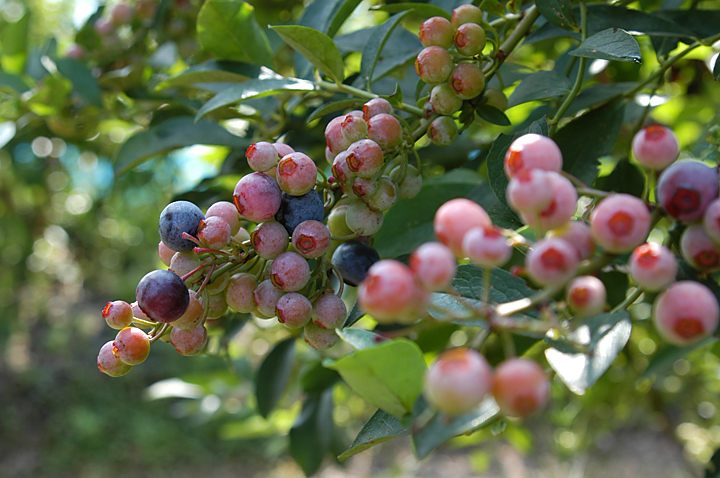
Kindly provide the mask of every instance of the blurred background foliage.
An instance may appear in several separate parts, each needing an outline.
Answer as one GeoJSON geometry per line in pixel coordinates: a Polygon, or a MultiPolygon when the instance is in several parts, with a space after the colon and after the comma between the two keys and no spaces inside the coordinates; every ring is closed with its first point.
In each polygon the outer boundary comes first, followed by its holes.
{"type": "MultiPolygon", "coordinates": [[[[121,145],[133,134],[176,114],[178,109],[196,107],[202,96],[184,89],[155,90],[160,81],[208,58],[195,41],[195,18],[202,3],[197,0],[132,1],[137,10],[152,6],[146,18],[119,28],[105,45],[91,26],[105,12],[90,0],[0,0],[0,209],[0,476],[166,476],[179,468],[249,462],[248,475],[255,467],[276,466],[278,458],[287,458],[287,435],[300,409],[300,386],[285,393],[282,408],[263,420],[255,411],[254,373],[262,359],[287,332],[231,317],[216,326],[208,355],[191,359],[180,356],[169,346],[156,346],[147,362],[122,379],[110,379],[95,368],[97,349],[112,336],[99,314],[107,300],[133,300],[137,280],[160,263],[156,253],[158,212],[176,196],[189,197],[205,208],[215,199],[229,199],[244,148],[194,146],[163,154],[116,178],[113,162],[121,145]],[[62,62],[73,41],[91,46],[84,60],[93,71],[62,62]]],[[[649,324],[650,300],[631,308],[636,322],[630,343],[597,385],[583,397],[571,394],[562,384],[554,388],[555,403],[545,416],[525,424],[511,423],[498,439],[490,430],[454,440],[451,445],[474,450],[468,455],[474,471],[481,473],[494,463],[487,443],[497,439],[529,454],[540,439],[543,448],[564,457],[601,451],[617,430],[631,428],[672,435],[692,463],[707,463],[719,443],[720,346],[702,347],[689,355],[660,343],[649,324]],[[546,418],[554,425],[549,437],[540,423],[546,418]]],[[[675,129],[685,154],[716,161],[719,137],[716,114],[720,93],[711,73],[714,49],[703,46],[673,67],[660,94],[644,100],[653,101],[652,118],[675,129]]],[[[484,172],[482,160],[500,127],[474,127],[449,149],[425,148],[426,176],[437,176],[460,165],[484,172]]],[[[374,410],[339,382],[334,388],[335,402],[332,451],[339,455],[374,410]]],[[[644,65],[596,62],[595,82],[613,84],[645,77],[657,67],[653,45],[641,37],[644,65]]],[[[564,68],[558,53],[567,49],[567,40],[544,40],[518,50],[514,63],[527,70],[564,68]]],[[[305,7],[300,0],[252,1],[260,25],[295,22],[305,7]]],[[[288,142],[305,151],[322,152],[322,126],[309,128],[300,117],[289,117],[284,125],[288,142]]],[[[388,14],[366,11],[370,3],[364,2],[344,29],[348,32],[376,24],[388,14]]],[[[269,32],[277,72],[292,72],[292,54],[269,32]]],[[[511,108],[507,114],[516,126],[542,112],[540,101],[511,108]]],[[[621,131],[615,154],[605,158],[605,174],[626,154],[632,131],[621,131]]],[[[646,1],[627,2],[640,9],[675,8],[708,2],[646,1]]],[[[628,124],[642,116],[647,104],[632,104],[626,111],[628,124]]],[[[450,343],[464,343],[463,330],[446,330],[450,343]]],[[[398,73],[391,81],[415,85],[413,74],[398,73]]],[[[299,353],[317,364],[320,356],[301,344],[299,353]]],[[[410,17],[405,26],[415,30],[422,19],[410,17]]],[[[504,75],[508,94],[513,88],[513,73],[504,75]]],[[[434,2],[452,8],[456,2],[434,2]]]]}

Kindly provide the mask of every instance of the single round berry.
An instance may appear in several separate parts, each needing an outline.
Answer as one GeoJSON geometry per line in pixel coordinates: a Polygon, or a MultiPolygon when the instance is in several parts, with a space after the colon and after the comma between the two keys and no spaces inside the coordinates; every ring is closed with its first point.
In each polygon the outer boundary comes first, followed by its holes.
{"type": "Polygon", "coordinates": [[[439,46],[427,46],[419,53],[415,63],[415,69],[418,76],[426,83],[433,85],[439,84],[448,80],[453,70],[453,60],[451,55],[446,49],[439,46]]]}
{"type": "Polygon", "coordinates": [[[128,327],[131,323],[133,318],[133,313],[131,305],[124,301],[118,300],[116,301],[108,302],[102,312],[102,315],[109,327],[118,330],[128,327]]]}
{"type": "Polygon", "coordinates": [[[687,227],[681,236],[680,247],[683,256],[691,266],[703,272],[713,272],[720,269],[720,249],[711,239],[707,234],[702,224],[694,224],[687,227]]]}
{"type": "Polygon", "coordinates": [[[720,244],[720,198],[713,200],[707,207],[703,216],[703,225],[707,234],[716,244],[720,244]]]}
{"type": "Polygon", "coordinates": [[[267,172],[277,165],[280,158],[277,150],[273,144],[264,141],[253,143],[247,150],[245,156],[251,169],[258,172],[267,172]]]}
{"type": "Polygon", "coordinates": [[[375,142],[380,146],[382,150],[388,150],[399,146],[403,140],[403,133],[401,124],[392,114],[380,113],[367,120],[367,137],[375,142]]]}
{"type": "Polygon", "coordinates": [[[650,215],[644,202],[635,196],[624,194],[615,194],[605,198],[599,203],[590,216],[590,227],[596,243],[611,253],[623,253],[631,251],[639,245],[644,243],[650,231],[650,215]]]}
{"type": "Polygon", "coordinates": [[[525,169],[510,179],[507,186],[506,195],[509,206],[514,210],[520,213],[529,214],[536,214],[540,213],[549,206],[553,199],[554,183],[551,176],[556,173],[539,169],[525,169]]]}
{"type": "Polygon", "coordinates": [[[391,209],[397,201],[398,195],[396,186],[388,176],[381,176],[377,181],[377,188],[373,193],[365,196],[363,200],[371,210],[383,212],[391,209]]]}
{"type": "Polygon", "coordinates": [[[451,74],[449,80],[450,85],[459,98],[466,100],[472,99],[480,95],[485,87],[485,77],[480,67],[473,63],[460,63],[456,65],[451,74]]]}
{"type": "Polygon", "coordinates": [[[681,221],[687,223],[699,221],[703,216],[710,202],[717,198],[720,188],[717,170],[702,163],[694,161],[686,161],[672,164],[659,176],[656,197],[658,202],[668,214],[681,221]]]}
{"type": "Polygon", "coordinates": [[[190,251],[195,247],[195,243],[182,237],[184,232],[194,237],[196,236],[200,223],[205,217],[201,210],[193,203],[186,201],[176,201],[167,205],[160,214],[159,221],[159,232],[162,242],[169,248],[177,252],[186,252],[190,251]]]}
{"type": "Polygon", "coordinates": [[[366,276],[368,271],[372,265],[380,260],[378,252],[371,246],[366,243],[355,240],[350,240],[339,245],[335,250],[332,256],[331,262],[337,268],[341,275],[344,282],[349,285],[356,286],[360,284],[366,276]]]}
{"type": "Polygon", "coordinates": [[[307,220],[313,220],[322,221],[324,217],[324,203],[319,193],[315,190],[312,190],[300,196],[295,196],[283,193],[279,209],[274,217],[278,222],[283,225],[290,235],[299,224],[307,220]]]}
{"type": "Polygon", "coordinates": [[[483,21],[483,14],[481,9],[474,5],[470,4],[463,4],[454,9],[451,16],[451,24],[454,29],[459,28],[462,24],[473,23],[481,24],[483,21]]]}
{"type": "Polygon", "coordinates": [[[72,43],[67,46],[65,53],[65,57],[76,60],[83,60],[86,55],[86,51],[84,47],[76,43],[72,43]]]}
{"type": "Polygon", "coordinates": [[[605,286],[601,280],[594,276],[580,276],[572,279],[566,287],[565,298],[568,306],[575,317],[583,319],[597,315],[603,312],[605,308],[607,294],[605,286]]]}
{"type": "Polygon", "coordinates": [[[292,147],[288,145],[288,144],[276,142],[271,144],[276,148],[280,159],[281,158],[296,151],[292,147]]]}
{"type": "Polygon", "coordinates": [[[308,259],[317,258],[324,254],[330,246],[331,240],[331,235],[328,227],[321,222],[313,220],[308,220],[298,225],[294,231],[292,237],[292,243],[295,249],[299,254],[308,259]]]}
{"type": "Polygon", "coordinates": [[[312,314],[312,304],[305,296],[296,292],[291,292],[284,295],[278,300],[274,314],[278,317],[278,321],[288,328],[295,329],[302,328],[311,320],[312,314]]]}
{"type": "Polygon", "coordinates": [[[706,286],[694,281],[680,281],[669,286],[667,290],[656,298],[653,308],[653,319],[656,329],[663,339],[672,344],[680,346],[685,346],[697,343],[713,334],[718,326],[719,310],[717,298],[706,286]]]}
{"type": "Polygon", "coordinates": [[[453,28],[449,20],[443,17],[436,16],[426,19],[421,25],[419,31],[419,37],[421,42],[424,47],[433,46],[438,46],[449,50],[453,43],[453,28]]]}
{"type": "Polygon", "coordinates": [[[136,296],[139,307],[148,317],[155,321],[168,323],[178,319],[185,313],[189,304],[189,292],[183,280],[176,274],[168,270],[155,270],[145,275],[138,284],[136,291],[136,296]]]}
{"type": "Polygon", "coordinates": [[[330,232],[333,237],[340,237],[352,235],[353,231],[347,226],[346,217],[345,219],[348,206],[345,203],[340,205],[336,205],[331,211],[328,216],[327,222],[327,226],[330,232]]]}
{"type": "Polygon", "coordinates": [[[679,152],[679,147],[677,137],[671,129],[661,125],[651,125],[640,130],[634,137],[632,141],[632,150],[636,158],[641,165],[653,170],[661,170],[673,163],[677,159],[679,152]]]}
{"type": "Polygon", "coordinates": [[[315,185],[317,178],[317,167],[310,157],[302,153],[296,152],[283,157],[278,164],[276,179],[283,192],[297,196],[303,195],[311,190],[315,185]]]}
{"type": "Polygon", "coordinates": [[[383,212],[371,210],[369,206],[359,199],[356,199],[348,204],[348,208],[346,212],[346,221],[347,225],[353,232],[368,236],[376,234],[381,228],[384,220],[383,212]]]}
{"type": "Polygon", "coordinates": [[[484,49],[486,41],[486,34],[482,27],[476,23],[466,23],[459,26],[455,32],[453,40],[455,46],[458,52],[465,56],[474,56],[480,54],[484,49]]]}
{"type": "Polygon", "coordinates": [[[439,241],[449,247],[456,257],[464,257],[464,253],[462,248],[462,244],[465,233],[473,227],[486,227],[491,225],[491,221],[489,216],[485,210],[478,204],[468,199],[461,198],[457,198],[448,201],[438,208],[434,217],[434,232],[439,241]]]}
{"type": "Polygon", "coordinates": [[[213,319],[221,317],[226,314],[228,310],[228,306],[226,301],[224,291],[218,294],[208,295],[207,304],[207,319],[213,319]]]}
{"type": "Polygon", "coordinates": [[[378,189],[378,181],[373,178],[366,178],[356,177],[353,182],[352,189],[353,192],[357,197],[362,198],[372,196],[378,189]]]}
{"type": "Polygon", "coordinates": [[[190,356],[197,355],[204,349],[208,339],[207,334],[207,330],[203,324],[199,324],[190,329],[173,328],[171,332],[171,342],[176,349],[181,355],[190,356]]]}
{"type": "Polygon", "coordinates": [[[431,407],[435,409],[451,415],[459,415],[467,413],[477,407],[491,390],[492,382],[492,371],[486,359],[475,350],[466,348],[455,348],[443,352],[429,367],[425,376],[424,387],[424,396],[431,407]]]}
{"type": "Polygon", "coordinates": [[[383,98],[375,98],[370,100],[363,105],[363,119],[367,121],[374,116],[381,113],[393,114],[394,109],[391,103],[387,100],[383,98]]]}
{"type": "Polygon", "coordinates": [[[289,237],[288,232],[284,226],[278,222],[274,221],[267,221],[258,225],[252,233],[250,237],[252,246],[260,257],[264,259],[273,259],[286,250],[289,243],[289,237]]]}
{"type": "MultiPolygon", "coordinates": [[[[182,277],[201,266],[201,262],[199,256],[193,252],[176,252],[170,261],[169,270],[182,277]]],[[[196,272],[194,276],[199,275],[196,272]]]]}
{"type": "Polygon", "coordinates": [[[574,276],[579,261],[577,254],[571,245],[562,239],[556,238],[546,238],[536,242],[532,249],[527,254],[525,260],[525,266],[528,274],[533,281],[541,286],[555,285],[564,283],[574,276]]]}
{"type": "Polygon", "coordinates": [[[332,347],[339,341],[339,337],[334,329],[325,329],[310,321],[304,328],[304,340],[316,350],[326,350],[332,347]]]}
{"type": "Polygon", "coordinates": [[[405,319],[414,312],[417,284],[409,267],[396,260],[386,259],[377,262],[371,266],[365,278],[361,283],[358,290],[358,305],[380,323],[394,323],[405,319]]]}
{"type": "Polygon", "coordinates": [[[274,317],[275,313],[275,309],[278,301],[285,293],[273,285],[272,281],[268,279],[260,283],[253,292],[253,298],[257,311],[266,318],[274,317]]]}
{"type": "Polygon", "coordinates": [[[506,175],[510,178],[515,176],[525,169],[531,169],[536,168],[551,171],[560,172],[563,164],[562,154],[560,149],[554,141],[546,136],[531,133],[520,136],[512,142],[506,153],[504,160],[504,168],[506,175]]]}
{"type": "Polygon", "coordinates": [[[660,291],[675,281],[675,279],[678,269],[678,263],[673,253],[666,247],[662,245],[654,243],[646,243],[637,247],[633,252],[628,261],[630,276],[642,289],[652,292],[660,291]]]}
{"type": "Polygon", "coordinates": [[[150,351],[150,347],[149,336],[139,328],[135,327],[126,327],[119,331],[114,340],[112,351],[117,358],[128,365],[136,365],[141,363],[147,359],[150,351]]]}
{"type": "Polygon", "coordinates": [[[548,233],[548,237],[557,237],[565,240],[575,248],[581,261],[591,258],[594,254],[596,249],[596,245],[589,225],[583,221],[571,221],[561,228],[553,229],[548,233]]]}
{"type": "Polygon", "coordinates": [[[190,301],[186,312],[178,319],[172,322],[171,325],[176,328],[183,329],[191,329],[200,323],[203,317],[204,308],[204,304],[201,296],[197,295],[196,291],[192,290],[189,290],[190,301]]]}
{"type": "Polygon", "coordinates": [[[209,294],[213,295],[217,294],[224,293],[230,278],[230,273],[226,272],[208,281],[205,288],[209,294]]]}
{"type": "Polygon", "coordinates": [[[207,210],[205,216],[207,218],[216,216],[222,218],[230,225],[231,231],[231,235],[235,236],[238,232],[240,228],[240,217],[237,209],[234,204],[228,201],[218,201],[210,206],[207,210]]]}
{"type": "Polygon", "coordinates": [[[577,191],[570,180],[558,173],[551,171],[545,171],[549,176],[551,185],[552,197],[550,204],[538,213],[534,214],[520,213],[521,219],[527,224],[538,231],[545,231],[565,227],[570,223],[575,213],[578,197],[577,191]]]}
{"type": "Polygon", "coordinates": [[[108,19],[104,18],[100,18],[94,23],[93,27],[96,33],[101,36],[108,36],[115,31],[115,27],[112,22],[108,19]]]}
{"type": "Polygon", "coordinates": [[[332,329],[342,327],[347,317],[347,308],[343,300],[339,297],[331,292],[327,292],[319,297],[313,305],[312,312],[312,318],[313,322],[322,328],[327,329],[332,329]]]}
{"type": "Polygon", "coordinates": [[[97,365],[100,371],[112,377],[118,377],[127,374],[132,369],[132,365],[127,364],[121,361],[113,352],[113,341],[107,341],[101,348],[97,357],[97,365]]]}
{"type": "Polygon", "coordinates": [[[341,133],[346,140],[351,143],[367,137],[368,131],[368,124],[363,118],[353,114],[344,115],[341,125],[341,133]]]}
{"type": "Polygon", "coordinates": [[[454,119],[449,116],[440,116],[431,122],[427,129],[427,136],[433,144],[440,146],[449,146],[456,140],[458,133],[457,125],[454,119]]]}
{"type": "Polygon", "coordinates": [[[286,292],[297,291],[303,288],[308,282],[310,278],[310,270],[307,260],[299,254],[295,252],[284,252],[275,258],[271,264],[270,273],[272,282],[277,288],[286,292]]]}
{"type": "Polygon", "coordinates": [[[228,284],[225,290],[225,299],[229,308],[237,312],[244,313],[252,313],[255,309],[254,292],[258,285],[257,281],[254,275],[249,273],[240,272],[231,276],[228,284]]]}
{"type": "Polygon", "coordinates": [[[505,236],[500,229],[491,225],[475,227],[467,231],[463,239],[462,246],[463,252],[472,262],[483,267],[500,267],[509,261],[512,255],[512,248],[510,239],[505,236]]]}
{"type": "Polygon", "coordinates": [[[458,96],[448,83],[443,83],[433,87],[430,96],[430,102],[434,111],[439,114],[449,116],[460,110],[464,101],[458,96]]]}
{"type": "Polygon", "coordinates": [[[384,163],[383,151],[378,143],[370,139],[365,139],[354,142],[350,145],[347,150],[346,162],[350,171],[360,177],[371,178],[381,169],[384,163]]]}
{"type": "Polygon", "coordinates": [[[408,263],[410,268],[419,284],[428,291],[441,291],[447,289],[450,285],[455,276],[457,269],[457,263],[453,252],[446,246],[438,242],[427,242],[418,247],[411,255],[408,263]]]}
{"type": "Polygon", "coordinates": [[[198,230],[198,239],[206,246],[213,249],[221,249],[229,244],[232,236],[231,231],[231,227],[226,220],[221,217],[215,216],[210,216],[201,221],[198,230]]]}
{"type": "Polygon", "coordinates": [[[261,222],[272,218],[279,210],[281,203],[281,190],[276,181],[273,177],[265,173],[259,172],[256,172],[246,175],[237,182],[234,191],[233,200],[239,213],[246,219],[253,222],[261,222]]]}
{"type": "Polygon", "coordinates": [[[525,417],[544,407],[548,402],[550,395],[550,382],[540,365],[531,360],[523,358],[513,358],[505,361],[496,368],[492,382],[492,393],[503,414],[514,417],[525,417]]]}
{"type": "Polygon", "coordinates": [[[326,127],[324,135],[325,135],[327,146],[331,153],[337,154],[346,149],[352,142],[345,137],[342,132],[342,123],[345,117],[346,116],[338,116],[331,120],[326,127]]]}

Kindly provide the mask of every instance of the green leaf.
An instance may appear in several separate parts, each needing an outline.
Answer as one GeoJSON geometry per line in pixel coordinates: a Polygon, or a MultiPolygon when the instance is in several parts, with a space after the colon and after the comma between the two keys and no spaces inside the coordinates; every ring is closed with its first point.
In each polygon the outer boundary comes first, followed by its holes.
{"type": "Polygon", "coordinates": [[[622,350],[629,339],[632,327],[627,310],[612,314],[608,313],[596,316],[581,323],[568,335],[570,341],[587,348],[588,354],[563,352],[553,347],[546,350],[545,355],[548,362],[560,378],[572,392],[582,395],[602,376],[622,350]]]}
{"type": "Polygon", "coordinates": [[[493,398],[485,398],[475,410],[466,414],[456,417],[449,417],[442,414],[437,414],[426,425],[419,429],[413,430],[412,438],[416,454],[421,459],[427,456],[436,448],[448,440],[462,434],[468,434],[491,425],[499,412],[499,408],[493,398]]]}
{"type": "MultiPolygon", "coordinates": [[[[657,10],[652,13],[656,15],[672,22],[685,28],[691,32],[692,38],[697,39],[702,39],[720,33],[720,12],[717,8],[711,9],[693,9],[691,8],[679,10],[657,10]]],[[[635,30],[632,27],[628,30],[635,30]]]]}
{"type": "Polygon", "coordinates": [[[219,60],[209,60],[202,63],[192,66],[181,73],[158,84],[156,89],[160,90],[168,87],[185,86],[202,83],[241,82],[261,76],[282,78],[267,68],[248,63],[219,60]]]}
{"type": "Polygon", "coordinates": [[[231,105],[246,100],[274,95],[283,92],[311,91],[316,87],[312,82],[295,78],[279,79],[271,78],[273,79],[260,79],[252,80],[231,86],[223,90],[208,101],[199,109],[196,115],[196,120],[200,119],[211,112],[223,107],[231,105]]]}
{"type": "Polygon", "coordinates": [[[176,149],[197,144],[206,144],[232,147],[237,148],[245,148],[251,145],[249,141],[232,134],[216,123],[208,121],[202,121],[195,123],[192,117],[179,117],[170,119],[147,130],[137,133],[126,141],[121,147],[115,159],[115,168],[116,176],[120,176],[153,156],[176,149]]]}
{"type": "Polygon", "coordinates": [[[18,93],[24,93],[30,90],[30,88],[21,76],[3,72],[0,72],[0,89],[5,90],[7,86],[11,90],[13,90],[18,93]]]}
{"type": "Polygon", "coordinates": [[[304,403],[301,412],[289,433],[290,442],[289,447],[290,454],[302,469],[306,476],[310,476],[319,470],[325,456],[329,451],[334,428],[332,415],[333,407],[333,389],[329,388],[323,391],[310,394],[304,403]]]}
{"type": "MultiPolygon", "coordinates": [[[[335,36],[337,32],[345,21],[353,12],[361,2],[361,0],[339,0],[331,10],[329,18],[323,31],[325,31],[331,38],[335,36]]],[[[323,6],[324,9],[327,9],[327,2],[322,2],[318,1],[319,4],[323,6]]]]}
{"type": "Polygon", "coordinates": [[[568,53],[573,56],[602,59],[638,63],[642,63],[641,53],[639,44],[635,38],[624,30],[617,28],[611,28],[602,31],[591,36],[581,43],[578,48],[568,53]]]}
{"type": "Polygon", "coordinates": [[[421,17],[427,18],[435,16],[439,16],[451,20],[451,14],[439,7],[428,3],[419,3],[405,2],[403,3],[396,3],[372,7],[371,10],[375,10],[384,11],[392,14],[412,10],[414,15],[417,15],[421,17]]]}
{"type": "Polygon", "coordinates": [[[58,71],[72,82],[74,91],[85,98],[92,105],[99,108],[103,106],[102,101],[101,90],[96,79],[92,74],[91,70],[82,62],[72,59],[57,59],[56,64],[58,71]]]}
{"type": "Polygon", "coordinates": [[[365,424],[354,440],[350,447],[339,456],[338,460],[343,461],[354,455],[370,448],[374,446],[400,436],[406,436],[410,434],[409,429],[403,425],[398,419],[382,410],[377,410],[369,420],[365,424]]]}
{"type": "Polygon", "coordinates": [[[496,0],[482,0],[482,1],[479,7],[482,11],[487,12],[493,15],[497,16],[501,16],[505,14],[505,9],[503,5],[500,1],[496,0]]]}
{"type": "Polygon", "coordinates": [[[575,176],[586,184],[592,184],[598,174],[599,158],[611,152],[617,140],[623,122],[625,110],[625,103],[614,102],[593,110],[571,121],[558,131],[553,138],[560,148],[563,155],[563,170],[575,176]]]}
{"type": "Polygon", "coordinates": [[[401,20],[410,12],[406,11],[392,16],[376,29],[376,34],[371,37],[364,48],[361,62],[360,77],[368,87],[372,82],[374,69],[385,45],[388,39],[401,20]]]}
{"type": "Polygon", "coordinates": [[[720,77],[720,56],[719,54],[716,58],[715,63],[713,67],[713,75],[715,80],[717,81],[720,77]]]}
{"type": "Polygon", "coordinates": [[[264,359],[257,372],[255,379],[255,393],[257,401],[257,409],[261,416],[267,418],[279,400],[287,386],[292,371],[295,358],[295,338],[291,337],[276,344],[269,354],[264,359]]]}
{"type": "Polygon", "coordinates": [[[367,330],[351,328],[344,328],[340,329],[335,329],[340,338],[349,344],[356,350],[362,350],[374,347],[388,340],[387,338],[367,330]]]}
{"type": "Polygon", "coordinates": [[[572,0],[536,0],[536,5],[541,15],[547,19],[551,23],[566,30],[577,30],[578,24],[572,10],[572,0]]]}
{"type": "Polygon", "coordinates": [[[711,458],[706,466],[707,466],[705,473],[705,478],[720,478],[720,448],[713,453],[711,458]]]}
{"type": "Polygon", "coordinates": [[[626,92],[637,86],[637,82],[619,82],[617,83],[592,85],[584,88],[571,104],[567,111],[567,116],[572,116],[580,111],[597,105],[603,103],[620,96],[626,92]]]}
{"type": "Polygon", "coordinates": [[[358,351],[334,361],[325,361],[325,366],[337,371],[348,385],[365,400],[392,415],[399,418],[411,412],[414,402],[422,392],[423,382],[426,365],[420,349],[415,343],[405,339],[398,339],[380,344],[374,347],[358,351]]]}
{"type": "Polygon", "coordinates": [[[572,86],[571,81],[566,77],[554,71],[540,71],[526,77],[516,88],[511,95],[508,101],[508,108],[531,101],[546,99],[565,95],[569,93],[572,86]]]}
{"type": "Polygon", "coordinates": [[[511,122],[510,121],[502,110],[486,104],[481,104],[475,107],[476,113],[479,117],[492,124],[503,126],[510,126],[511,122]]]}
{"type": "Polygon", "coordinates": [[[602,190],[628,194],[641,198],[645,185],[645,177],[641,170],[634,164],[630,162],[627,158],[622,158],[615,166],[609,175],[598,179],[597,186],[602,190]]]}
{"type": "Polygon", "coordinates": [[[290,46],[308,60],[317,68],[335,82],[340,83],[344,78],[344,62],[337,47],[331,38],[325,34],[312,28],[296,25],[289,25],[281,26],[279,25],[270,27],[290,46]]]}
{"type": "Polygon", "coordinates": [[[259,25],[254,15],[254,9],[249,3],[227,0],[208,0],[203,5],[198,15],[197,22],[197,36],[203,48],[212,54],[218,59],[239,61],[261,65],[272,66],[273,57],[269,42],[263,30],[259,25]]]}
{"type": "MultiPolygon", "coordinates": [[[[24,14],[15,21],[11,22],[0,16],[0,69],[7,73],[14,74],[19,74],[23,73],[28,54],[28,37],[30,22],[30,13],[26,10],[24,14]]],[[[19,3],[18,8],[24,8],[23,3],[19,3]]]]}
{"type": "Polygon", "coordinates": [[[363,317],[366,313],[361,309],[356,301],[352,309],[349,314],[343,327],[347,328],[350,327],[363,317]]]}
{"type": "Polygon", "coordinates": [[[325,390],[333,385],[341,379],[340,375],[335,371],[327,368],[323,366],[321,361],[317,360],[310,363],[310,364],[302,373],[300,377],[300,384],[304,392],[315,392],[325,390]]]}
{"type": "Polygon", "coordinates": [[[692,352],[698,348],[702,348],[717,340],[713,338],[709,338],[698,343],[686,347],[682,347],[671,345],[666,345],[656,353],[654,354],[647,367],[640,377],[640,380],[653,377],[662,374],[671,369],[677,360],[685,358],[692,352]]]}
{"type": "Polygon", "coordinates": [[[315,119],[323,116],[327,114],[349,109],[355,109],[362,106],[365,102],[363,100],[353,99],[346,99],[325,104],[317,108],[310,114],[306,120],[306,123],[309,123],[315,119]]]}

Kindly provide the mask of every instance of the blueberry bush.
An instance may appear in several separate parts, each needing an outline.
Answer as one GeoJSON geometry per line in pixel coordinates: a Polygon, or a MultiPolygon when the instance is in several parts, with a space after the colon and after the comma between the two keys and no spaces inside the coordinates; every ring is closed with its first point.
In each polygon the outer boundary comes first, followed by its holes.
{"type": "MultiPolygon", "coordinates": [[[[377,2],[338,0],[247,2],[228,0],[143,0],[103,4],[68,36],[38,42],[31,12],[16,2],[2,8],[0,62],[0,140],[4,164],[45,171],[45,186],[59,191],[70,171],[105,184],[97,214],[127,212],[118,197],[135,205],[122,224],[153,232],[157,249],[132,267],[136,292],[118,290],[97,316],[118,332],[97,331],[97,368],[112,377],[135,373],[160,348],[219,358],[227,368],[246,367],[234,380],[253,389],[243,399],[243,421],[264,417],[268,432],[288,436],[287,450],[307,475],[315,474],[330,455],[341,461],[396,437],[409,436],[419,459],[459,435],[499,440],[522,433],[525,416],[549,421],[560,431],[576,420],[595,424],[562,452],[588,447],[600,433],[629,422],[636,407],[669,429],[688,423],[707,433],[703,444],[685,432],[690,459],[712,477],[720,468],[717,406],[720,306],[720,205],[718,100],[720,12],[712,1],[589,2],[585,0],[377,2]],[[170,183],[173,195],[136,197],[138,188],[170,183]],[[349,399],[362,402],[364,425],[346,418],[349,399]],[[255,349],[238,345],[238,337],[266,345],[255,349]],[[204,156],[200,162],[180,161],[194,155],[204,156]],[[621,417],[611,410],[624,403],[621,417]]],[[[91,210],[70,194],[64,208],[91,210]]],[[[108,258],[98,277],[123,265],[108,258]]]]}

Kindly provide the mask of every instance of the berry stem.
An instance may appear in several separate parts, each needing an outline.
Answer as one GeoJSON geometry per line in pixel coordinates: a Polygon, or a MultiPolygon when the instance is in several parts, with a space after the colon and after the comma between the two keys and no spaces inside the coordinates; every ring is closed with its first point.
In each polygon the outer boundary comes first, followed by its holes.
{"type": "Polygon", "coordinates": [[[631,305],[642,295],[644,291],[642,288],[638,287],[619,304],[612,309],[609,313],[615,313],[627,309],[631,305]]]}
{"type": "Polygon", "coordinates": [[[163,323],[161,326],[151,332],[149,341],[151,344],[155,342],[172,329],[172,327],[167,323],[163,323]]]}
{"type": "Polygon", "coordinates": [[[529,31],[534,23],[540,15],[540,13],[534,4],[521,14],[522,18],[513,31],[500,46],[497,53],[502,52],[502,55],[496,53],[496,60],[485,73],[486,81],[490,79],[509,55],[517,46],[529,31]]]}

